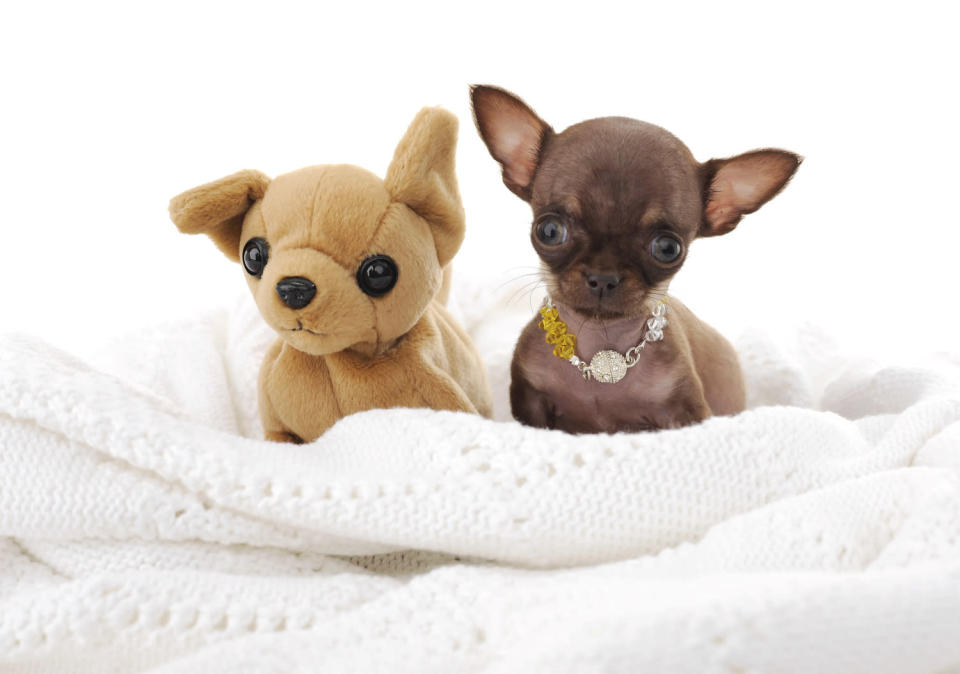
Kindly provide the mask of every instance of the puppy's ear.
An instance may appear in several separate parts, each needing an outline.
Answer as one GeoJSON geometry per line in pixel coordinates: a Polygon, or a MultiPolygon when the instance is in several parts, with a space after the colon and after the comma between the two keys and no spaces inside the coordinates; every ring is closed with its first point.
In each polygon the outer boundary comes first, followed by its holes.
{"type": "Polygon", "coordinates": [[[264,195],[270,180],[266,175],[254,170],[244,170],[221,179],[193,188],[171,199],[169,206],[170,217],[182,233],[208,235],[223,253],[233,261],[239,261],[240,238],[244,217],[251,206],[264,195]]]}
{"type": "Polygon", "coordinates": [[[430,224],[441,266],[446,265],[460,248],[465,232],[464,213],[458,188],[455,167],[458,121],[453,114],[439,107],[428,107],[421,110],[415,117],[396,149],[385,179],[386,188],[394,199],[405,204],[430,224]]]}
{"type": "Polygon", "coordinates": [[[509,92],[492,86],[474,85],[470,90],[475,121],[479,132],[491,155],[502,167],[503,182],[512,192],[528,202],[531,195],[530,189],[545,140],[553,133],[552,128],[521,100],[509,92]]]}
{"type": "Polygon", "coordinates": [[[802,161],[801,157],[793,153],[777,149],[765,149],[748,152],[728,159],[712,159],[701,166],[706,187],[704,214],[699,236],[712,236],[724,234],[734,229],[743,216],[757,210],[779,192],[792,177],[802,161]]]}

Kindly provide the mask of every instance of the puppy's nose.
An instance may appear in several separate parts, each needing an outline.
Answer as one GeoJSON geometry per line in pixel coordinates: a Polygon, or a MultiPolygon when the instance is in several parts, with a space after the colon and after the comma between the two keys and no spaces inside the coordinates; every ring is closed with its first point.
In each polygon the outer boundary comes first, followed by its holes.
{"type": "Polygon", "coordinates": [[[287,277],[280,280],[276,285],[276,292],[281,301],[290,308],[295,309],[300,309],[308,305],[316,294],[316,285],[308,279],[303,277],[287,277]]]}
{"type": "Polygon", "coordinates": [[[618,276],[611,274],[590,273],[586,275],[586,284],[591,293],[600,298],[604,293],[608,294],[616,288],[619,284],[620,280],[618,276]]]}

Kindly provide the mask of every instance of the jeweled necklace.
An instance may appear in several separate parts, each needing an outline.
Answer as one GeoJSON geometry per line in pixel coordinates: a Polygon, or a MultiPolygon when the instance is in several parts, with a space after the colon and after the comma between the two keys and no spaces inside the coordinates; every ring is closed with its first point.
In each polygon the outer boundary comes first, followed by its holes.
{"type": "Polygon", "coordinates": [[[546,343],[554,345],[553,354],[575,366],[586,381],[593,379],[602,383],[617,383],[625,377],[627,370],[638,363],[640,353],[649,342],[659,341],[663,340],[663,330],[669,325],[666,318],[667,308],[665,300],[659,301],[653,310],[651,318],[646,321],[646,331],[641,341],[623,354],[613,350],[603,350],[594,354],[589,365],[575,355],[577,337],[572,333],[568,332],[566,323],[559,319],[559,313],[548,295],[540,312],[542,319],[537,325],[546,332],[546,343]]]}

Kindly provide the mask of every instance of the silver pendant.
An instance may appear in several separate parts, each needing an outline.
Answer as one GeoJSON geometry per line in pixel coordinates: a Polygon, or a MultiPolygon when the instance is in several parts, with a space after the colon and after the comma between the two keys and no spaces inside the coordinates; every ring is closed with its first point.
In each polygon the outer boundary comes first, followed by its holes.
{"type": "Polygon", "coordinates": [[[596,380],[602,383],[616,383],[623,379],[627,371],[627,365],[625,357],[621,354],[615,351],[609,350],[604,350],[596,353],[592,358],[589,367],[590,375],[596,380]]]}

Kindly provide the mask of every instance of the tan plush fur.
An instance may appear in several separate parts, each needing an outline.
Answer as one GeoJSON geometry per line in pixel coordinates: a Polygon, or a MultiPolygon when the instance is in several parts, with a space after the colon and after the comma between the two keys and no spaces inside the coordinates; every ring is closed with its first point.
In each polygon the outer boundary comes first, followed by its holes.
{"type": "Polygon", "coordinates": [[[268,440],[313,441],[344,415],[373,408],[418,406],[491,415],[491,399],[483,365],[468,336],[443,308],[449,281],[448,264],[462,243],[465,225],[455,172],[457,118],[440,108],[425,108],[418,114],[398,146],[384,181],[355,165],[312,166],[270,180],[258,171],[243,171],[183,193],[170,201],[170,216],[183,233],[206,233],[229,258],[240,261],[245,244],[257,237],[267,240],[269,253],[260,278],[244,273],[262,316],[280,336],[266,354],[259,377],[260,412],[268,440]],[[373,255],[388,255],[398,266],[397,284],[382,297],[366,295],[358,285],[357,272],[362,262],[373,255]],[[310,279],[317,293],[306,306],[294,310],[280,299],[276,283],[292,277],[310,279]]]}

